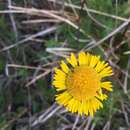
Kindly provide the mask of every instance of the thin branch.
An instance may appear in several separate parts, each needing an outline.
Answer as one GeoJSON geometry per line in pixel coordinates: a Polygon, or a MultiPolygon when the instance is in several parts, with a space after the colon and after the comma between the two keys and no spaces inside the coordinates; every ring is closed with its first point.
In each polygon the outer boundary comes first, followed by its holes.
{"type": "Polygon", "coordinates": [[[16,116],[16,117],[6,123],[5,124],[2,128],[0,128],[2,130],[7,130],[7,129],[10,125],[16,121],[23,115],[27,112],[27,109],[25,109],[22,111],[17,115],[16,116]]]}
{"type": "MultiPolygon", "coordinates": [[[[114,19],[116,19],[122,21],[127,21],[127,19],[119,16],[116,16],[112,14],[110,14],[96,10],[88,8],[87,10],[84,8],[83,9],[84,11],[90,11],[88,12],[93,13],[99,15],[100,15],[114,19]]],[[[66,7],[71,7],[72,9],[72,7],[79,10],[82,8],[80,6],[68,3],[64,2],[66,3],[64,3],[66,7]]],[[[61,2],[60,1],[52,0],[47,0],[51,2],[57,2],[55,3],[61,4],[61,2]]]]}
{"type": "MultiPolygon", "coordinates": [[[[16,41],[18,41],[18,30],[17,29],[15,20],[13,14],[9,14],[9,15],[12,25],[15,36],[16,41]]],[[[8,0],[8,6],[11,6],[11,2],[12,4],[11,0],[8,0]]]]}
{"type": "MultiPolygon", "coordinates": [[[[38,67],[30,66],[23,65],[13,64],[7,64],[7,67],[12,68],[13,67],[14,68],[18,68],[27,69],[36,70],[37,68],[38,67]]],[[[41,68],[39,69],[45,71],[47,69],[43,68],[41,68]]]]}
{"type": "Polygon", "coordinates": [[[126,75],[125,73],[124,85],[123,89],[125,94],[128,94],[127,88],[128,84],[128,74],[130,67],[130,58],[128,61],[126,75]]]}
{"type": "Polygon", "coordinates": [[[124,115],[125,120],[127,125],[129,126],[129,121],[128,114],[125,109],[125,106],[122,100],[121,101],[121,105],[122,111],[124,115]]]}
{"type": "MultiPolygon", "coordinates": [[[[45,116],[41,115],[37,118],[39,119],[37,119],[32,123],[32,127],[36,126],[37,125],[42,123],[42,124],[48,120],[50,118],[59,110],[63,107],[61,106],[57,106],[56,108],[50,109],[49,113],[46,115],[45,116]],[[41,119],[41,117],[42,117],[42,118],[41,119]]],[[[44,113],[43,112],[43,114],[44,114],[44,113]]]]}
{"type": "Polygon", "coordinates": [[[108,39],[114,35],[115,35],[125,27],[128,26],[129,22],[130,24],[130,17],[126,22],[122,23],[119,27],[114,30],[106,36],[94,44],[92,45],[89,44],[85,46],[82,50],[83,50],[87,47],[86,51],[87,50],[89,50],[99,45],[104,42],[108,39]]]}
{"type": "Polygon", "coordinates": [[[88,117],[86,126],[85,126],[84,130],[89,130],[90,125],[92,121],[92,118],[90,117],[88,117]]]}
{"type": "Polygon", "coordinates": [[[56,19],[38,19],[34,20],[30,20],[22,21],[23,24],[28,24],[32,23],[30,24],[34,23],[32,24],[43,23],[47,23],[45,22],[50,23],[48,22],[53,23],[60,23],[60,21],[56,19]]]}
{"type": "Polygon", "coordinates": [[[50,73],[52,71],[49,69],[47,70],[43,73],[39,75],[34,78],[29,82],[26,84],[26,88],[27,87],[36,82],[36,81],[50,73]]]}
{"type": "Polygon", "coordinates": [[[92,22],[93,21],[99,26],[105,29],[109,29],[110,31],[110,28],[105,25],[103,25],[103,24],[93,17],[89,11],[89,10],[86,4],[85,4],[84,8],[85,8],[87,13],[90,18],[91,20],[92,18],[92,22]]]}
{"type": "MultiPolygon", "coordinates": [[[[53,18],[57,19],[66,23],[76,29],[79,29],[79,27],[71,21],[65,18],[55,14],[51,11],[45,10],[42,9],[42,10],[34,8],[27,8],[12,6],[8,7],[15,10],[21,10],[21,12],[28,14],[30,14],[35,15],[33,14],[38,15],[39,15],[39,13],[43,14],[47,16],[49,16],[53,18]]],[[[86,35],[85,31],[81,29],[79,31],[85,35],[86,35]]]]}
{"type": "Polygon", "coordinates": [[[54,26],[49,28],[45,30],[43,30],[41,31],[26,38],[22,40],[17,42],[17,43],[11,45],[3,48],[3,49],[0,50],[0,52],[6,51],[13,48],[26,42],[30,40],[40,36],[44,36],[55,31],[58,27],[54,26]]]}
{"type": "Polygon", "coordinates": [[[76,125],[77,125],[80,118],[80,114],[79,116],[78,114],[73,125],[72,130],[75,130],[76,129],[76,125]]]}

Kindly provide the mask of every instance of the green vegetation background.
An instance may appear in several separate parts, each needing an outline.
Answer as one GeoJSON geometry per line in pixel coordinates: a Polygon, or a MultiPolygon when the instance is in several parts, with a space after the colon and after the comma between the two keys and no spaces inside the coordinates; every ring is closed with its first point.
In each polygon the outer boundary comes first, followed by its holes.
{"type": "MultiPolygon", "coordinates": [[[[45,37],[40,37],[43,41],[39,43],[35,43],[34,41],[29,41],[16,47],[4,52],[0,52],[0,129],[1,129],[8,125],[7,130],[20,130],[29,124],[26,121],[21,123],[16,121],[10,123],[13,119],[17,119],[19,115],[27,109],[33,115],[44,111],[50,107],[54,102],[54,98],[55,90],[51,86],[51,73],[45,77],[40,79],[35,83],[29,89],[24,85],[27,83],[28,79],[32,78],[34,74],[34,70],[11,68],[9,70],[9,75],[7,75],[6,68],[6,64],[14,64],[34,66],[44,65],[45,64],[61,58],[55,55],[45,52],[46,48],[53,47],[59,47],[63,46],[63,41],[68,41],[66,47],[75,49],[78,51],[83,48],[86,44],[75,39],[74,37],[77,37],[81,39],[86,39],[88,35],[98,40],[104,37],[110,33],[114,29],[119,26],[123,22],[111,18],[100,15],[92,14],[94,18],[102,23],[106,28],[100,27],[95,24],[86,13],[78,11],[78,13],[80,16],[80,26],[86,33],[86,35],[83,35],[68,25],[62,23],[56,33],[51,34],[45,37]],[[59,35],[56,40],[55,35],[59,35]],[[31,99],[31,104],[29,107],[29,102],[31,99]]],[[[117,69],[115,75],[112,80],[114,89],[108,101],[104,102],[104,109],[97,112],[93,122],[96,126],[95,130],[101,130],[105,124],[109,121],[111,122],[110,127],[111,130],[116,130],[120,128],[124,128],[124,130],[130,130],[130,124],[125,122],[126,120],[122,111],[122,103],[126,105],[128,109],[127,112],[129,118],[130,116],[130,100],[128,96],[130,93],[130,82],[128,79],[128,94],[126,95],[121,87],[120,82],[124,81],[123,77],[117,69]]],[[[128,1],[122,0],[117,0],[118,4],[116,6],[116,0],[87,0],[88,7],[97,10],[122,17],[128,18],[130,13],[128,10],[129,8],[128,1]]],[[[15,35],[12,28],[10,19],[8,14],[0,14],[0,47],[1,49],[6,46],[8,46],[17,42],[15,35]]],[[[19,40],[23,39],[26,35],[30,34],[34,34],[39,31],[44,27],[48,28],[51,24],[34,24],[24,25],[20,22],[29,18],[28,16],[20,15],[15,15],[14,14],[18,30],[19,40]]],[[[130,55],[126,55],[123,53],[130,50],[127,40],[115,53],[119,59],[117,60],[112,56],[109,57],[117,66],[126,71],[128,62],[130,55]]],[[[62,122],[62,120],[58,120],[54,115],[45,125],[41,127],[41,129],[54,130],[58,128],[58,122],[62,122]]],[[[91,50],[92,53],[100,55],[104,58],[104,53],[111,49],[110,46],[109,41],[106,41],[101,47],[106,51],[103,51],[99,46],[91,50]]],[[[48,4],[44,0],[35,2],[34,2],[32,6],[30,1],[26,0],[27,4],[34,7],[38,8],[45,7],[40,4],[46,5],[48,4]]],[[[0,2],[0,10],[4,10],[7,9],[7,2],[0,2]]],[[[116,41],[114,47],[118,44],[122,35],[121,36],[122,31],[116,35],[116,41]]],[[[20,6],[24,6],[24,1],[12,0],[16,5],[20,6]]],[[[25,120],[29,117],[28,111],[19,118],[25,120]]],[[[79,0],[73,0],[72,3],[77,5],[81,5],[79,0]]],[[[125,39],[124,35],[122,39],[125,39]]]]}

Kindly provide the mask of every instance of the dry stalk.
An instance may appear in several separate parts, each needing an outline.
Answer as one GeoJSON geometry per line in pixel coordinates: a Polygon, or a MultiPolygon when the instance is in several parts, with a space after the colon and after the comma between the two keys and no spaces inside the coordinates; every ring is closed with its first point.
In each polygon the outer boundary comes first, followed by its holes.
{"type": "Polygon", "coordinates": [[[61,106],[57,106],[54,102],[54,106],[53,104],[47,111],[44,111],[46,112],[42,114],[37,118],[39,119],[37,119],[32,123],[32,127],[36,126],[37,125],[42,123],[42,124],[48,120],[50,118],[59,110],[63,107],[61,106]],[[55,107],[55,108],[54,109],[54,107],[55,107]]]}
{"type": "Polygon", "coordinates": [[[43,73],[39,75],[34,78],[29,82],[26,84],[26,88],[27,87],[34,83],[41,78],[45,76],[51,72],[51,69],[45,69],[47,70],[43,73]]]}

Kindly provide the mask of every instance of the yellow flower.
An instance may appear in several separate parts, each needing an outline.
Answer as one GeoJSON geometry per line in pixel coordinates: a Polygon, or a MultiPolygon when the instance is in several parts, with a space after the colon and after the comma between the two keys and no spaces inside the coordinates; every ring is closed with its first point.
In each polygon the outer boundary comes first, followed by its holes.
{"type": "Polygon", "coordinates": [[[112,85],[110,81],[105,81],[105,77],[111,76],[113,74],[112,69],[106,62],[100,60],[100,56],[91,55],[91,54],[83,52],[79,52],[77,59],[76,57],[72,52],[70,58],[66,58],[67,64],[63,61],[61,61],[60,66],[60,68],[54,68],[55,73],[54,76],[53,80],[53,84],[55,87],[57,92],[56,99],[57,103],[64,106],[67,110],[72,112],[73,113],[77,112],[77,113],[81,115],[83,114],[93,116],[97,109],[104,107],[103,106],[102,101],[106,99],[107,99],[107,95],[103,92],[105,91],[103,90],[112,91],[112,85]]]}

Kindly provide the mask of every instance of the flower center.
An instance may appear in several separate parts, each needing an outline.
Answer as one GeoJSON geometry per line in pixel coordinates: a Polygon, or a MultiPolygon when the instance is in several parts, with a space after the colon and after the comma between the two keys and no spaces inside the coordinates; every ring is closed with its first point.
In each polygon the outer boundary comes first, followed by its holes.
{"type": "Polygon", "coordinates": [[[75,67],[73,71],[69,73],[67,78],[66,80],[66,84],[68,92],[75,98],[80,101],[85,101],[95,96],[97,91],[100,87],[100,78],[98,74],[94,69],[84,65],[76,67],[75,67]]]}

